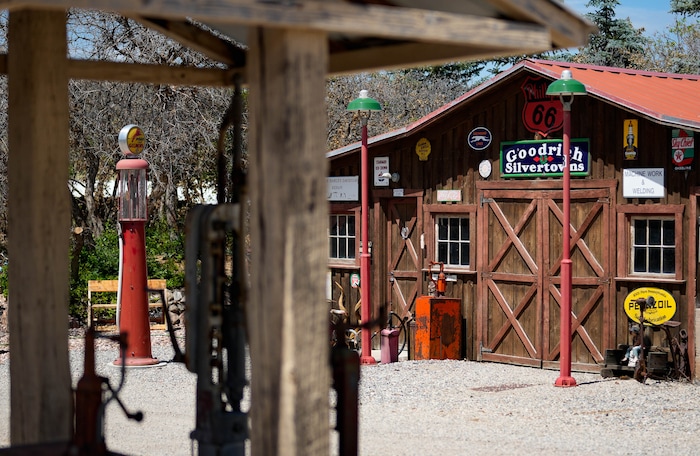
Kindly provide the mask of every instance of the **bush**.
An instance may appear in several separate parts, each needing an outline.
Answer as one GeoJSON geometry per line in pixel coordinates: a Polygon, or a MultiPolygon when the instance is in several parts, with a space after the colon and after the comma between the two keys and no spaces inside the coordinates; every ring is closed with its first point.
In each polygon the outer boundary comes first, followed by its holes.
{"type": "MultiPolygon", "coordinates": [[[[80,255],[79,266],[79,279],[71,284],[70,315],[77,318],[81,321],[86,321],[87,294],[87,284],[89,280],[97,280],[118,279],[119,257],[119,245],[116,225],[106,226],[102,236],[94,240],[94,245],[85,245],[80,255]]],[[[172,228],[164,222],[151,224],[146,227],[146,258],[148,277],[166,279],[168,288],[182,287],[184,283],[184,237],[178,233],[173,233],[172,228]]],[[[2,274],[0,274],[0,287],[2,283],[2,274]]]]}

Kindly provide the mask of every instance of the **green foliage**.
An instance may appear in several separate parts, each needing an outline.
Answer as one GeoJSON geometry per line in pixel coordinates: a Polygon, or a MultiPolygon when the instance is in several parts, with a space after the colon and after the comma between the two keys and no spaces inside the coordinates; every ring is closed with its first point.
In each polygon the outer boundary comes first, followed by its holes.
{"type": "Polygon", "coordinates": [[[670,12],[687,16],[700,15],[700,0],[671,0],[670,4],[671,8],[670,12]]]}
{"type": "MultiPolygon", "coordinates": [[[[119,243],[116,225],[105,226],[104,234],[95,240],[94,244],[85,246],[80,255],[78,280],[71,283],[70,315],[84,321],[86,316],[87,294],[87,284],[89,280],[96,280],[117,279],[119,266],[119,243]]],[[[152,278],[166,278],[168,288],[182,287],[184,283],[184,238],[179,232],[173,236],[173,228],[166,223],[162,221],[153,223],[146,227],[146,257],[148,276],[152,278]]],[[[0,285],[2,282],[2,275],[0,275],[0,285]]]]}
{"type": "Polygon", "coordinates": [[[150,224],[146,231],[147,268],[149,277],[154,278],[162,278],[166,279],[168,288],[179,288],[184,286],[184,259],[185,241],[183,231],[170,226],[164,219],[150,224]]]}
{"type": "Polygon", "coordinates": [[[700,19],[680,18],[663,33],[655,34],[645,54],[640,60],[640,64],[647,70],[680,74],[700,74],[700,19]]]}
{"type": "Polygon", "coordinates": [[[650,40],[645,36],[643,28],[635,29],[629,19],[618,19],[615,15],[615,8],[620,4],[618,0],[590,0],[585,6],[595,8],[594,12],[585,15],[598,26],[599,33],[591,35],[589,44],[580,50],[575,59],[577,62],[605,66],[628,68],[638,68],[639,55],[643,55],[650,40]]]}
{"type": "Polygon", "coordinates": [[[8,264],[6,263],[2,265],[2,269],[0,271],[0,292],[5,296],[9,295],[8,294],[8,275],[9,273],[8,264]]]}

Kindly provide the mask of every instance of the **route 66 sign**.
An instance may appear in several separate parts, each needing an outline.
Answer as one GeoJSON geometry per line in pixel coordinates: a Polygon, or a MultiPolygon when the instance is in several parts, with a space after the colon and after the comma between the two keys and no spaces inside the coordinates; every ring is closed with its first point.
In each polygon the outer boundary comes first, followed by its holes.
{"type": "Polygon", "coordinates": [[[530,132],[548,134],[563,127],[563,115],[562,106],[560,100],[546,95],[546,91],[549,84],[547,80],[537,77],[528,77],[521,87],[525,98],[525,104],[522,113],[522,119],[525,126],[530,132]]]}

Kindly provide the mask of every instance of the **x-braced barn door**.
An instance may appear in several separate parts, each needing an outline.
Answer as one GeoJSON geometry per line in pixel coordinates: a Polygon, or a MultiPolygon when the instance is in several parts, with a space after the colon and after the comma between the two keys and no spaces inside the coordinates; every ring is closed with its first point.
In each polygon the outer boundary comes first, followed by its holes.
{"type": "Polygon", "coordinates": [[[398,199],[389,199],[387,206],[387,220],[388,268],[389,276],[388,299],[392,310],[402,317],[413,313],[413,306],[416,298],[420,292],[422,255],[420,248],[420,241],[422,222],[422,210],[419,210],[420,198],[409,197],[398,199]]]}
{"type": "MultiPolygon", "coordinates": [[[[513,189],[504,188],[503,183],[481,183],[479,192],[481,204],[477,214],[479,238],[477,248],[479,276],[477,280],[477,338],[482,347],[480,355],[485,360],[556,368],[559,357],[561,285],[560,266],[562,255],[562,188],[552,188],[552,184],[562,185],[556,181],[534,183],[517,183],[513,189]]],[[[574,189],[571,193],[571,257],[573,265],[572,296],[572,368],[594,370],[596,364],[603,361],[603,354],[612,336],[614,328],[610,286],[611,241],[614,237],[610,214],[611,187],[574,189]]]]}

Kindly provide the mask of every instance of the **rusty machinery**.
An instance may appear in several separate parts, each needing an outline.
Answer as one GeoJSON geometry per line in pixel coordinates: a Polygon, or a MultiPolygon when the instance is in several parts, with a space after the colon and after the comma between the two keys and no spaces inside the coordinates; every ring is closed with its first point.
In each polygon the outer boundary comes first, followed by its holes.
{"type": "Polygon", "coordinates": [[[124,384],[125,375],[127,342],[125,334],[109,338],[119,342],[121,357],[121,377],[116,388],[111,385],[108,379],[97,375],[95,369],[95,329],[91,327],[87,330],[85,340],[84,371],[82,376],[77,383],[74,393],[74,414],[72,440],[64,442],[32,444],[9,447],[0,449],[0,454],[6,456],[120,456],[119,453],[112,452],[107,449],[104,437],[104,419],[106,407],[113,399],[128,418],[139,422],[144,418],[141,412],[130,413],[119,397],[120,390],[124,384]],[[105,397],[108,391],[110,396],[105,397]]]}
{"type": "MultiPolygon", "coordinates": [[[[226,252],[230,249],[229,238],[237,230],[239,217],[238,205],[233,204],[200,205],[191,210],[187,219],[186,261],[186,284],[187,304],[185,313],[186,331],[186,352],[184,357],[187,368],[197,374],[196,397],[196,427],[190,436],[198,442],[199,456],[223,456],[244,455],[247,436],[247,414],[241,411],[240,404],[246,384],[244,315],[239,293],[230,291],[240,286],[237,279],[228,275],[226,265],[226,252]]],[[[229,269],[234,276],[240,268],[235,264],[229,269]]],[[[238,256],[232,255],[234,263],[238,256]]]]}
{"type": "Polygon", "coordinates": [[[685,329],[680,329],[676,338],[671,335],[671,328],[676,328],[680,326],[680,322],[672,321],[667,321],[659,325],[654,324],[645,320],[644,315],[645,310],[654,306],[655,300],[653,296],[645,298],[638,298],[636,302],[640,310],[640,314],[639,321],[642,334],[641,341],[641,354],[634,371],[634,378],[638,381],[644,383],[648,377],[654,376],[647,365],[646,352],[650,347],[646,347],[645,337],[643,337],[643,333],[645,325],[655,330],[663,330],[665,334],[672,360],[670,368],[667,377],[673,380],[690,378],[690,366],[687,348],[688,342],[688,335],[685,329]]]}

